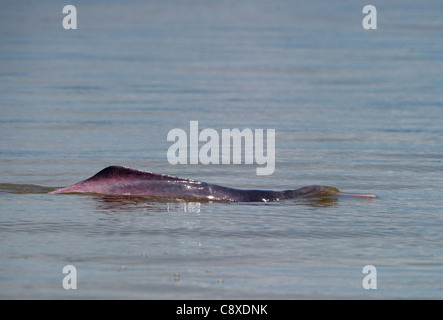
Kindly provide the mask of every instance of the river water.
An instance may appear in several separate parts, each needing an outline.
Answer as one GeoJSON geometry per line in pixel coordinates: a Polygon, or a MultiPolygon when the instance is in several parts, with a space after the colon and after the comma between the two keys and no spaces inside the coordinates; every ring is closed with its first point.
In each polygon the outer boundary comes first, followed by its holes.
{"type": "Polygon", "coordinates": [[[63,29],[63,4],[58,1],[17,1],[2,1],[0,15],[0,293],[2,299],[332,299],[443,299],[443,89],[443,5],[441,1],[377,1],[372,3],[377,9],[377,30],[365,30],[362,25],[364,1],[130,1],[70,1],[77,9],[77,30],[63,29]],[[53,195],[46,192],[84,180],[109,165],[121,165],[238,188],[285,190],[313,184],[331,185],[344,191],[376,194],[375,200],[354,198],[295,200],[266,203],[219,203],[85,195],[53,195]],[[275,129],[275,172],[271,175],[256,175],[257,164],[169,164],[167,133],[177,127],[189,133],[191,121],[198,121],[199,129],[275,129]],[[75,266],[77,290],[65,290],[63,284],[63,266],[75,266]],[[365,289],[363,284],[366,276],[376,277],[377,289],[365,289]],[[366,264],[376,267],[376,273],[362,273],[366,264]]]}

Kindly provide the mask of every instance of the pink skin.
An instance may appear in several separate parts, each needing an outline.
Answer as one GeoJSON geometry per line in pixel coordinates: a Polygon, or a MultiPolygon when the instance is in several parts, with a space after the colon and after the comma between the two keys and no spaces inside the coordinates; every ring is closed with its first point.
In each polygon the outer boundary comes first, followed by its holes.
{"type": "Polygon", "coordinates": [[[378,196],[370,194],[365,194],[349,193],[340,192],[335,195],[340,196],[349,196],[356,197],[371,198],[375,198],[378,196]]]}
{"type": "Polygon", "coordinates": [[[113,195],[141,195],[159,197],[177,198],[210,201],[261,202],[274,201],[295,198],[299,198],[347,196],[369,198],[375,198],[375,195],[367,194],[344,193],[333,187],[315,185],[304,187],[294,190],[276,191],[264,190],[243,190],[225,187],[198,181],[122,167],[112,166],[104,169],[92,177],[71,186],[53,191],[49,193],[89,193],[113,195]]]}

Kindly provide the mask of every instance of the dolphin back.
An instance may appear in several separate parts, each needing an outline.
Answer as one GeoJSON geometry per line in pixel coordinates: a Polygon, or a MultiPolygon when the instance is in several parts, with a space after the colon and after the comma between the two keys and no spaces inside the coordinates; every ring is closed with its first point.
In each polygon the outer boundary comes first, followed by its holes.
{"type": "Polygon", "coordinates": [[[178,198],[192,200],[250,202],[262,202],[283,200],[294,198],[325,197],[335,195],[354,195],[341,193],[338,189],[332,187],[316,185],[304,187],[294,190],[279,191],[261,190],[244,190],[225,187],[194,180],[144,171],[118,166],[109,166],[88,179],[67,187],[55,190],[49,193],[87,193],[111,195],[127,195],[178,198]]]}

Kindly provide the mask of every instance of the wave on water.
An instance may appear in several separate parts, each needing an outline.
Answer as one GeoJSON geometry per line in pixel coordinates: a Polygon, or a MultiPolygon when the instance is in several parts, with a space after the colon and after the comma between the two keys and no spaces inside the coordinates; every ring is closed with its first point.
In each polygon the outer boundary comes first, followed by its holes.
{"type": "Polygon", "coordinates": [[[50,192],[57,189],[58,188],[42,186],[30,184],[20,184],[4,183],[0,183],[0,193],[24,194],[41,194],[50,192]]]}

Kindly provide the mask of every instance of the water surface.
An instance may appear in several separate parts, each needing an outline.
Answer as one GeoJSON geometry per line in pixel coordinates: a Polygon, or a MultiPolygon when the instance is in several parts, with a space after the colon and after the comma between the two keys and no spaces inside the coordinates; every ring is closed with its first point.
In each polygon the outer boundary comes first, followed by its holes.
{"type": "Polygon", "coordinates": [[[15,1],[2,4],[0,19],[0,298],[89,299],[203,299],[408,298],[443,298],[443,230],[442,190],[443,128],[443,43],[442,5],[440,1],[396,1],[373,3],[378,9],[378,30],[364,30],[361,26],[363,1],[310,2],[306,1],[134,1],[129,3],[74,1],[78,14],[78,30],[62,29],[62,5],[56,1],[15,1]],[[295,200],[271,203],[204,203],[175,200],[151,201],[142,198],[81,195],[50,195],[45,192],[83,180],[109,165],[121,165],[239,188],[292,189],[311,184],[332,185],[344,191],[377,194],[377,199],[295,200]],[[189,121],[198,120],[200,129],[276,129],[276,169],[272,176],[256,176],[256,165],[169,165],[166,156],[168,148],[167,133],[174,128],[189,130],[189,121]],[[77,268],[78,290],[63,290],[63,266],[70,264],[77,268]],[[362,286],[364,265],[377,267],[377,290],[365,290],[362,286]]]}

